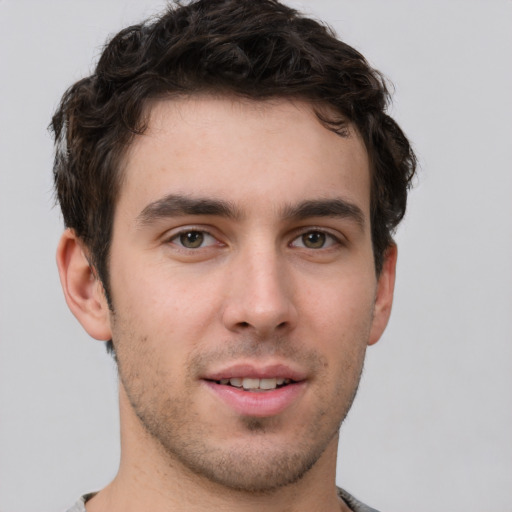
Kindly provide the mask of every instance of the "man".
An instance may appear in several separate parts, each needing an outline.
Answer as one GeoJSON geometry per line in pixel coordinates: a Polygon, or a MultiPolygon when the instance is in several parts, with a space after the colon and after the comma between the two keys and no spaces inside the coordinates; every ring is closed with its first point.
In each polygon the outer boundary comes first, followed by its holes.
{"type": "Polygon", "coordinates": [[[238,510],[301,511],[373,511],[334,485],[338,432],[355,396],[367,346],[379,340],[391,311],[397,251],[391,234],[405,212],[407,190],[415,168],[415,157],[401,130],[385,112],[388,96],[382,77],[353,49],[337,39],[325,27],[272,0],[202,0],[172,8],[156,20],[122,30],[105,48],[94,74],[76,83],[66,92],[52,122],[56,140],[55,184],[66,225],[56,256],[65,297],[72,312],[91,336],[107,342],[118,363],[122,454],[118,476],[103,491],[83,497],[72,510],[94,512],[238,510]]]}

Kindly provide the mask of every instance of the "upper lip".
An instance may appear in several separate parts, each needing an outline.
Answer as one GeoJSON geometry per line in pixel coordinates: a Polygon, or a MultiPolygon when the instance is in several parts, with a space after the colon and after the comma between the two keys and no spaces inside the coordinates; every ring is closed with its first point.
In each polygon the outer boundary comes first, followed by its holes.
{"type": "Polygon", "coordinates": [[[284,363],[264,364],[242,363],[237,363],[220,369],[207,372],[202,378],[206,380],[218,381],[222,379],[241,378],[256,378],[260,379],[271,378],[280,378],[289,379],[295,381],[302,381],[306,379],[306,372],[284,363]]]}

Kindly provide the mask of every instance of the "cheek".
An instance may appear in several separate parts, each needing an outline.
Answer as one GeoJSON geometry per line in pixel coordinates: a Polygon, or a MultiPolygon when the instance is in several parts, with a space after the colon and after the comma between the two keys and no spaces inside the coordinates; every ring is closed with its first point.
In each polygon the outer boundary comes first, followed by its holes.
{"type": "Polygon", "coordinates": [[[208,280],[195,277],[189,273],[185,273],[168,262],[149,263],[143,260],[138,266],[136,261],[133,265],[125,264],[123,269],[113,272],[112,281],[115,302],[121,305],[126,309],[131,309],[134,314],[151,311],[155,316],[161,316],[165,318],[171,318],[184,314],[189,314],[194,307],[201,307],[210,287],[208,280]],[[119,297],[115,296],[115,291],[119,291],[119,297]]]}
{"type": "Polygon", "coordinates": [[[356,338],[368,338],[373,316],[375,297],[375,282],[371,279],[363,279],[356,277],[358,274],[354,272],[353,276],[348,276],[344,279],[331,279],[330,282],[317,287],[311,287],[304,292],[302,299],[302,310],[310,319],[310,324],[314,325],[318,332],[329,333],[329,337],[335,344],[344,343],[349,343],[356,338]]]}
{"type": "Polygon", "coordinates": [[[190,278],[167,266],[157,265],[153,268],[147,265],[139,271],[131,269],[131,273],[119,270],[112,276],[113,305],[115,310],[117,338],[121,341],[129,338],[135,343],[132,338],[144,339],[144,350],[159,351],[162,358],[177,357],[198,343],[205,331],[213,325],[220,307],[216,298],[220,296],[214,280],[190,278]]]}
{"type": "Polygon", "coordinates": [[[315,296],[313,301],[311,291],[307,296],[307,302],[309,306],[304,314],[310,320],[303,323],[302,328],[308,330],[301,337],[314,340],[314,347],[325,356],[326,365],[323,384],[326,388],[332,388],[336,403],[342,404],[352,399],[358,384],[370,335],[373,313],[374,296],[371,292],[373,287],[368,281],[362,282],[355,279],[347,279],[332,286],[325,286],[322,293],[315,296]]]}

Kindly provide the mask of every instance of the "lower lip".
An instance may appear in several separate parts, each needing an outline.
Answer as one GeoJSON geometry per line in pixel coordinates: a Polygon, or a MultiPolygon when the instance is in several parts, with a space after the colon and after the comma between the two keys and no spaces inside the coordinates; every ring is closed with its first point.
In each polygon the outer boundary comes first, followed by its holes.
{"type": "Polygon", "coordinates": [[[255,392],[247,391],[231,386],[218,384],[212,381],[203,381],[207,386],[220,400],[237,413],[244,416],[259,417],[268,417],[275,416],[281,413],[296,401],[305,388],[305,382],[299,382],[290,384],[274,390],[255,392]]]}

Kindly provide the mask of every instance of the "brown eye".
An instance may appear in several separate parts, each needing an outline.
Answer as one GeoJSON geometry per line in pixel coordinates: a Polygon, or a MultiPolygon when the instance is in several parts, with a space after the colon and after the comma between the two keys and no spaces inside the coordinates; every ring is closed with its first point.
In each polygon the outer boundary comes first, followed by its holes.
{"type": "Polygon", "coordinates": [[[179,234],[179,240],[181,245],[186,248],[193,249],[201,247],[204,241],[205,236],[203,232],[197,231],[191,231],[187,232],[179,234]]]}
{"type": "Polygon", "coordinates": [[[329,233],[318,230],[312,230],[310,231],[304,232],[292,241],[290,245],[293,247],[298,248],[316,250],[333,248],[340,245],[340,240],[335,236],[329,233]]]}
{"type": "Polygon", "coordinates": [[[165,242],[172,248],[181,252],[181,253],[192,257],[193,254],[197,253],[195,257],[201,254],[211,254],[211,249],[215,248],[219,249],[226,246],[214,236],[205,230],[192,228],[190,229],[185,228],[176,233],[165,242]]]}
{"type": "Polygon", "coordinates": [[[309,232],[302,235],[302,242],[305,247],[312,249],[319,249],[325,246],[326,238],[326,234],[321,232],[309,232]]]}

